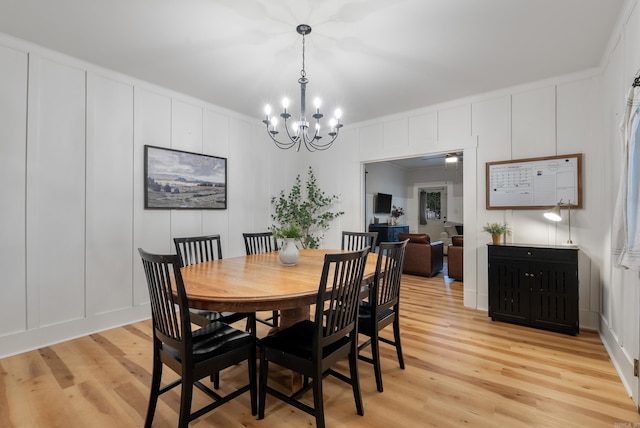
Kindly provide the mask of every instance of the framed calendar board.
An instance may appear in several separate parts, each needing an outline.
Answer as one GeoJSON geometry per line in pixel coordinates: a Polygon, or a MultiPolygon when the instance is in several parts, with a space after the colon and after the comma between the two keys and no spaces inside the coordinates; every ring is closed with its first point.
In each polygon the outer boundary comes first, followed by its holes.
{"type": "Polygon", "coordinates": [[[582,208],[583,204],[582,191],[582,154],[565,155],[492,162],[486,162],[486,209],[547,209],[555,205],[561,200],[566,204],[570,204],[572,208],[582,208]]]}

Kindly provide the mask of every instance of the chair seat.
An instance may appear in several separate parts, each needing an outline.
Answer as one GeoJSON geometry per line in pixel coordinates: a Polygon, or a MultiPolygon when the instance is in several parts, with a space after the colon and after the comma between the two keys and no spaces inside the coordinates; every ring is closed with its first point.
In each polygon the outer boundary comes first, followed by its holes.
{"type": "Polygon", "coordinates": [[[190,309],[190,314],[198,316],[204,318],[210,322],[219,321],[229,324],[245,319],[251,314],[247,313],[225,312],[208,311],[204,310],[194,309],[190,309]]]}
{"type": "MultiPolygon", "coordinates": [[[[372,312],[372,307],[367,303],[365,304],[361,304],[359,312],[359,325],[361,325],[361,322],[371,322],[372,312]]],[[[378,313],[378,321],[383,320],[388,317],[393,316],[394,312],[392,309],[386,309],[378,313]]]]}
{"type": "MultiPolygon", "coordinates": [[[[312,346],[315,326],[313,321],[309,320],[305,320],[297,323],[290,327],[269,335],[258,341],[258,346],[266,348],[274,348],[302,359],[312,361],[312,346]]],[[[325,357],[341,347],[349,343],[349,337],[345,336],[323,349],[323,357],[325,357]]]]}
{"type": "MultiPolygon", "coordinates": [[[[244,331],[236,329],[222,322],[213,322],[197,330],[193,331],[192,336],[193,361],[197,363],[242,347],[255,344],[255,337],[244,331]]],[[[163,350],[180,362],[180,353],[178,350],[163,343],[163,350]]]]}
{"type": "MultiPolygon", "coordinates": [[[[377,327],[375,322],[372,318],[372,312],[371,307],[367,302],[363,302],[360,307],[359,313],[358,328],[360,333],[367,334],[374,331],[377,327]]],[[[378,324],[386,325],[392,321],[395,313],[392,309],[386,309],[378,313],[378,324]]]]}

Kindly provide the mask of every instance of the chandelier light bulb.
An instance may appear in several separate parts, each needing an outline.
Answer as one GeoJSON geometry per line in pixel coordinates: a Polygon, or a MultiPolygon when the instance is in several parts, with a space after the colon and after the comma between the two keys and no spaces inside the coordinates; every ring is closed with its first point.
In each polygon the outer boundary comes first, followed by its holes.
{"type": "Polygon", "coordinates": [[[334,129],[337,123],[337,119],[333,118],[332,118],[329,123],[331,129],[334,129]]]}
{"type": "Polygon", "coordinates": [[[270,115],[272,110],[270,105],[268,104],[267,104],[264,109],[265,113],[267,117],[270,115]]]}
{"type": "Polygon", "coordinates": [[[271,124],[275,130],[276,126],[277,128],[278,122],[278,121],[276,117],[275,116],[271,118],[271,124]]]}
{"type": "Polygon", "coordinates": [[[289,106],[290,101],[289,100],[287,97],[284,97],[282,100],[282,108],[286,110],[289,106]]]}
{"type": "Polygon", "coordinates": [[[321,106],[321,102],[320,98],[316,97],[314,100],[314,105],[317,110],[319,110],[320,106],[321,106]]]}
{"type": "Polygon", "coordinates": [[[339,108],[337,108],[334,113],[336,119],[339,120],[341,118],[342,114],[342,110],[339,108]]]}

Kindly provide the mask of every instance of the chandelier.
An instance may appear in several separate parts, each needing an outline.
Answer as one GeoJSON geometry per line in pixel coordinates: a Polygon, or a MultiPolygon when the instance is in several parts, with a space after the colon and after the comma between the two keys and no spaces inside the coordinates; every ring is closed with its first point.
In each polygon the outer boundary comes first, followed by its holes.
{"type": "Polygon", "coordinates": [[[283,127],[289,140],[281,141],[277,139],[278,132],[278,119],[275,115],[271,117],[271,105],[265,105],[265,118],[263,122],[266,126],[267,133],[279,149],[289,149],[295,147],[298,152],[303,142],[308,151],[325,150],[329,148],[337,138],[340,128],[344,125],[340,124],[341,112],[340,108],[335,110],[334,117],[329,122],[328,139],[324,142],[319,141],[323,138],[320,134],[320,119],[324,118],[320,111],[321,102],[319,98],[314,99],[315,112],[312,116],[315,121],[314,129],[310,131],[310,126],[306,116],[306,86],[309,81],[306,77],[305,64],[305,36],[309,34],[312,29],[309,25],[301,24],[296,27],[296,31],[302,36],[302,67],[298,81],[301,95],[300,114],[298,121],[293,120],[293,124],[289,120],[292,116],[288,111],[289,101],[286,97],[282,101],[282,112],[278,115],[284,120],[283,127]]]}

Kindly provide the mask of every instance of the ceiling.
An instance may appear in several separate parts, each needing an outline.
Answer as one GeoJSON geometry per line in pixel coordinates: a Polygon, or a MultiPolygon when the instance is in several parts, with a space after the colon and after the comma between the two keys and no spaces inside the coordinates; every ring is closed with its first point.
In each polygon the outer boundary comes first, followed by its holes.
{"type": "Polygon", "coordinates": [[[284,94],[293,100],[292,110],[299,101],[298,79],[301,66],[301,36],[294,30],[299,23],[309,24],[314,29],[306,38],[306,70],[309,81],[308,97],[322,96],[327,114],[340,105],[345,125],[450,100],[599,66],[623,0],[241,0],[0,0],[0,31],[134,77],[148,81],[251,116],[262,117],[265,102],[277,105],[284,94]]]}

